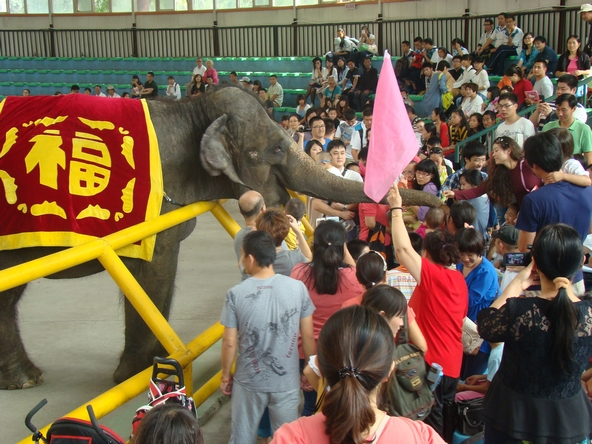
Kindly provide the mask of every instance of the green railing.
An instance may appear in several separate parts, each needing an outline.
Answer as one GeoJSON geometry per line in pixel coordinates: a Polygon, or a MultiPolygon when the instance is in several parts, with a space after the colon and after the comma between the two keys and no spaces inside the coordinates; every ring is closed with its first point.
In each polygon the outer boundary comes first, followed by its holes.
{"type": "MultiPolygon", "coordinates": [[[[455,163],[461,163],[460,153],[463,147],[468,143],[474,140],[477,140],[484,136],[494,133],[497,128],[503,121],[495,124],[490,127],[479,132],[467,138],[455,145],[455,163]]],[[[522,117],[532,112],[536,109],[536,104],[523,109],[517,114],[522,117]]],[[[579,81],[577,86],[586,85],[592,82],[592,77],[588,77],[579,81]]],[[[553,102],[556,98],[556,94],[544,100],[547,102],[553,102]]],[[[492,148],[488,145],[488,152],[492,148]]],[[[586,97],[583,97],[585,106],[586,97]]]]}

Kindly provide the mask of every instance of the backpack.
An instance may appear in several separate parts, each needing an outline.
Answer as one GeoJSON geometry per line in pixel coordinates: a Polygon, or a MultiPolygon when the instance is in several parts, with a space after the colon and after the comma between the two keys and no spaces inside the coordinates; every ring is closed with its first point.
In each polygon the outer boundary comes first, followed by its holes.
{"type": "Polygon", "coordinates": [[[400,79],[403,71],[409,68],[409,62],[408,57],[404,56],[400,58],[395,62],[394,70],[397,78],[398,79],[400,79]]]}
{"type": "Polygon", "coordinates": [[[404,417],[414,420],[425,420],[431,411],[435,399],[428,384],[426,365],[423,352],[414,345],[409,343],[408,334],[407,314],[404,319],[404,327],[400,334],[401,342],[397,347],[395,362],[395,370],[391,375],[387,384],[384,384],[383,395],[386,404],[385,408],[390,415],[404,417]]]}

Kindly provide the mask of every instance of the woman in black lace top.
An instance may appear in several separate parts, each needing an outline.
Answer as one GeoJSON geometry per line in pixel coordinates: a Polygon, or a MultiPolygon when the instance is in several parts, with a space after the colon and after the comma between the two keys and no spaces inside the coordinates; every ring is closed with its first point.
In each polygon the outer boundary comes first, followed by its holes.
{"type": "Polygon", "coordinates": [[[592,353],[592,302],[580,301],[573,293],[570,280],[581,267],[583,255],[582,240],[573,228],[563,224],[554,224],[546,227],[537,235],[532,254],[533,262],[521,271],[496,301],[478,314],[479,333],[488,342],[505,342],[502,362],[484,401],[485,439],[488,443],[504,444],[524,441],[545,444],[572,444],[585,442],[592,431],[592,404],[582,389],[580,378],[592,353]],[[541,282],[541,295],[534,298],[514,297],[534,283],[536,275],[537,270],[541,282]]]}

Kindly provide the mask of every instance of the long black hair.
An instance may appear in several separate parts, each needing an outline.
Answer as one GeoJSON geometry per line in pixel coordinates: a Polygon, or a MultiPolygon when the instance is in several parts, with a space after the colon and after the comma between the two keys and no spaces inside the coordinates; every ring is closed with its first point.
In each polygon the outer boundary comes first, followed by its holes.
{"type": "Polygon", "coordinates": [[[333,295],[337,293],[339,287],[340,275],[339,269],[348,266],[343,262],[346,237],[346,230],[340,223],[333,221],[323,221],[316,228],[314,234],[313,257],[305,277],[305,282],[310,289],[312,285],[318,294],[328,294],[333,295]]]}
{"type": "MultiPolygon", "coordinates": [[[[558,278],[567,278],[571,280],[581,266],[583,258],[583,251],[582,240],[577,231],[573,228],[565,224],[553,224],[545,227],[537,235],[533,247],[532,254],[538,270],[547,278],[552,281],[558,278]]],[[[556,296],[549,304],[546,315],[549,320],[549,331],[551,338],[551,364],[560,372],[572,374],[574,370],[573,344],[578,321],[578,314],[565,289],[560,287],[556,296]]]]}
{"type": "MultiPolygon", "coordinates": [[[[427,173],[432,175],[432,179],[430,180],[436,187],[438,191],[441,189],[441,184],[440,180],[439,173],[437,166],[432,160],[428,159],[422,159],[416,166],[416,172],[419,171],[427,173]]],[[[423,190],[424,186],[418,184],[416,179],[413,185],[415,190],[423,190]]]]}

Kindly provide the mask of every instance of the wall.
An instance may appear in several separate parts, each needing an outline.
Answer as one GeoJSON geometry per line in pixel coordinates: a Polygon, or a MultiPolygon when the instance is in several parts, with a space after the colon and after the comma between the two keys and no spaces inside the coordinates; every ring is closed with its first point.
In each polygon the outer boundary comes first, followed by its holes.
{"type": "MultiPolygon", "coordinates": [[[[471,15],[495,15],[501,11],[512,11],[544,9],[559,5],[560,0],[499,0],[495,2],[488,0],[414,0],[416,1],[390,2],[382,4],[383,18],[387,20],[454,17],[461,16],[468,7],[471,15]]],[[[282,24],[286,25],[293,22],[293,8],[282,8],[273,10],[219,11],[215,16],[212,12],[196,13],[142,14],[136,15],[137,28],[165,28],[210,27],[216,19],[219,26],[242,26],[282,24]]],[[[303,7],[297,9],[298,24],[365,22],[371,22],[377,19],[380,12],[379,4],[372,4],[357,4],[354,10],[346,9],[344,5],[320,7],[303,7]]],[[[112,29],[131,28],[133,21],[132,14],[105,16],[53,16],[53,24],[56,29],[112,29]]],[[[49,27],[49,18],[45,16],[35,16],[21,17],[0,15],[0,29],[43,29],[49,27]]],[[[579,6],[583,0],[567,0],[567,6],[579,6]]]]}

